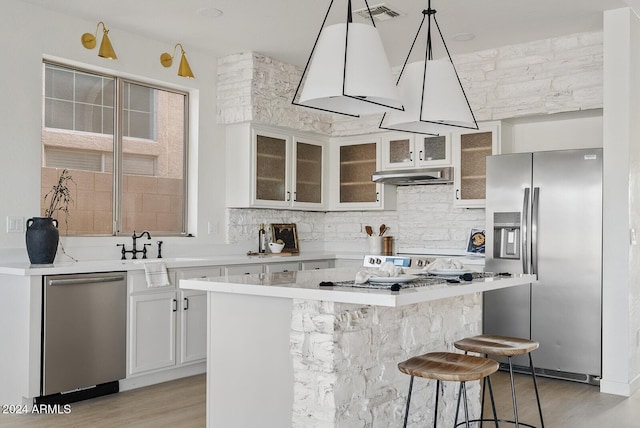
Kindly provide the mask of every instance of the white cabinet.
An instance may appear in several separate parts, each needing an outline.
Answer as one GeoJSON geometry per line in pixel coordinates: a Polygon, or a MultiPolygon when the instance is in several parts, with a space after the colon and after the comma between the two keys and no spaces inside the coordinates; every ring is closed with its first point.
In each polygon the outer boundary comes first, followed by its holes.
{"type": "Polygon", "coordinates": [[[472,130],[454,133],[452,137],[454,156],[454,205],[467,208],[481,208],[485,207],[486,183],[486,156],[510,152],[512,141],[511,125],[497,121],[479,123],[479,130],[472,130]]]}
{"type": "Polygon", "coordinates": [[[300,270],[300,266],[299,262],[279,262],[275,263],[269,263],[265,265],[265,270],[267,273],[284,272],[292,272],[300,270]]]}
{"type": "Polygon", "coordinates": [[[224,268],[225,274],[228,275],[239,275],[244,274],[248,275],[253,274],[259,274],[264,272],[264,268],[262,264],[247,264],[245,265],[231,265],[224,268]]]}
{"type": "Polygon", "coordinates": [[[326,204],[326,164],[327,150],[326,143],[317,136],[291,132],[280,129],[244,123],[228,126],[226,132],[226,183],[227,207],[248,208],[250,207],[317,210],[324,209],[326,204]]]}
{"type": "Polygon", "coordinates": [[[176,360],[176,319],[177,303],[175,291],[147,293],[130,296],[129,356],[128,373],[133,374],[175,366],[176,360]]]}
{"type": "Polygon", "coordinates": [[[382,135],[382,170],[394,170],[410,168],[422,168],[426,167],[452,165],[450,135],[432,136],[428,135],[404,133],[388,133],[382,135]]]}
{"type": "Polygon", "coordinates": [[[334,266],[334,260],[313,260],[309,261],[301,261],[301,270],[315,270],[333,268],[334,266]]]}
{"type": "Polygon", "coordinates": [[[183,364],[202,361],[206,360],[207,306],[207,296],[206,292],[194,290],[180,290],[180,303],[181,307],[180,316],[180,352],[178,364],[183,364]]]}
{"type": "Polygon", "coordinates": [[[372,175],[381,168],[381,137],[377,135],[366,135],[353,138],[338,138],[331,142],[331,159],[330,163],[331,191],[330,209],[335,210],[372,210],[395,209],[396,205],[396,193],[395,186],[376,183],[372,181],[372,175]]]}
{"type": "Polygon", "coordinates": [[[215,266],[190,269],[169,270],[169,277],[172,282],[172,286],[147,288],[144,272],[130,272],[128,276],[129,303],[128,340],[127,352],[128,356],[128,374],[133,375],[205,361],[206,357],[206,339],[207,323],[206,292],[191,290],[180,290],[176,288],[178,281],[186,278],[219,276],[222,268],[215,266]]]}

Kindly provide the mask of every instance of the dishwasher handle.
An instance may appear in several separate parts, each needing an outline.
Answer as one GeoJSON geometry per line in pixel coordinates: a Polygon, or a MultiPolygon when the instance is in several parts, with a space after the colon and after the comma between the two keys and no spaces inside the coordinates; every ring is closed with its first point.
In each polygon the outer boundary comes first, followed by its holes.
{"type": "Polygon", "coordinates": [[[110,275],[108,276],[103,276],[80,278],[58,279],[51,279],[47,281],[48,285],[51,286],[78,285],[79,284],[90,284],[112,282],[125,281],[125,275],[110,275]]]}

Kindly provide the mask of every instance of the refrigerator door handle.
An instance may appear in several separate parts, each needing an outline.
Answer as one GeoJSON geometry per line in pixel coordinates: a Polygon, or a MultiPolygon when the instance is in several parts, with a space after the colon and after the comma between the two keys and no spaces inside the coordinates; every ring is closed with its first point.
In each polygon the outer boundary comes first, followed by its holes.
{"type": "Polygon", "coordinates": [[[521,249],[522,271],[525,275],[529,273],[528,253],[528,232],[529,216],[530,208],[529,210],[530,196],[530,188],[525,188],[524,192],[522,214],[522,222],[521,245],[521,249]]]}
{"type": "Polygon", "coordinates": [[[539,210],[539,187],[535,187],[533,194],[532,210],[531,231],[531,256],[532,274],[538,274],[538,236],[539,210]]]}

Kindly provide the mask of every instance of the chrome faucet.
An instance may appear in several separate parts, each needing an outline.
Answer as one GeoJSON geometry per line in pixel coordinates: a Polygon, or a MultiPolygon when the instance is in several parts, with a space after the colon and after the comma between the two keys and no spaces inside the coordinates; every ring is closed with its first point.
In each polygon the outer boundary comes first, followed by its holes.
{"type": "Polygon", "coordinates": [[[122,254],[121,260],[125,260],[127,252],[132,254],[132,259],[137,259],[137,254],[142,252],[142,259],[147,259],[147,246],[152,245],[147,243],[143,244],[143,249],[138,251],[137,246],[137,239],[141,238],[146,235],[148,240],[152,240],[150,233],[145,230],[137,236],[135,230],[132,235],[133,244],[131,250],[126,250],[125,244],[115,244],[122,247],[121,252],[121,256],[122,254]]]}

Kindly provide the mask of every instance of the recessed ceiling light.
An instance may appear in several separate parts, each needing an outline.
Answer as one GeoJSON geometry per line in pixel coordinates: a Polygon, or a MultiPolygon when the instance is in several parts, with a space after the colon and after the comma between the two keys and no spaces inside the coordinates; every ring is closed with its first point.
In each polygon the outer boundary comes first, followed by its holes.
{"type": "Polygon", "coordinates": [[[475,34],[471,33],[459,33],[452,36],[452,40],[460,42],[469,41],[475,39],[475,34]]]}
{"type": "Polygon", "coordinates": [[[212,7],[206,7],[208,8],[203,8],[197,11],[199,15],[211,18],[215,18],[219,17],[223,15],[223,11],[219,9],[212,7]]]}

